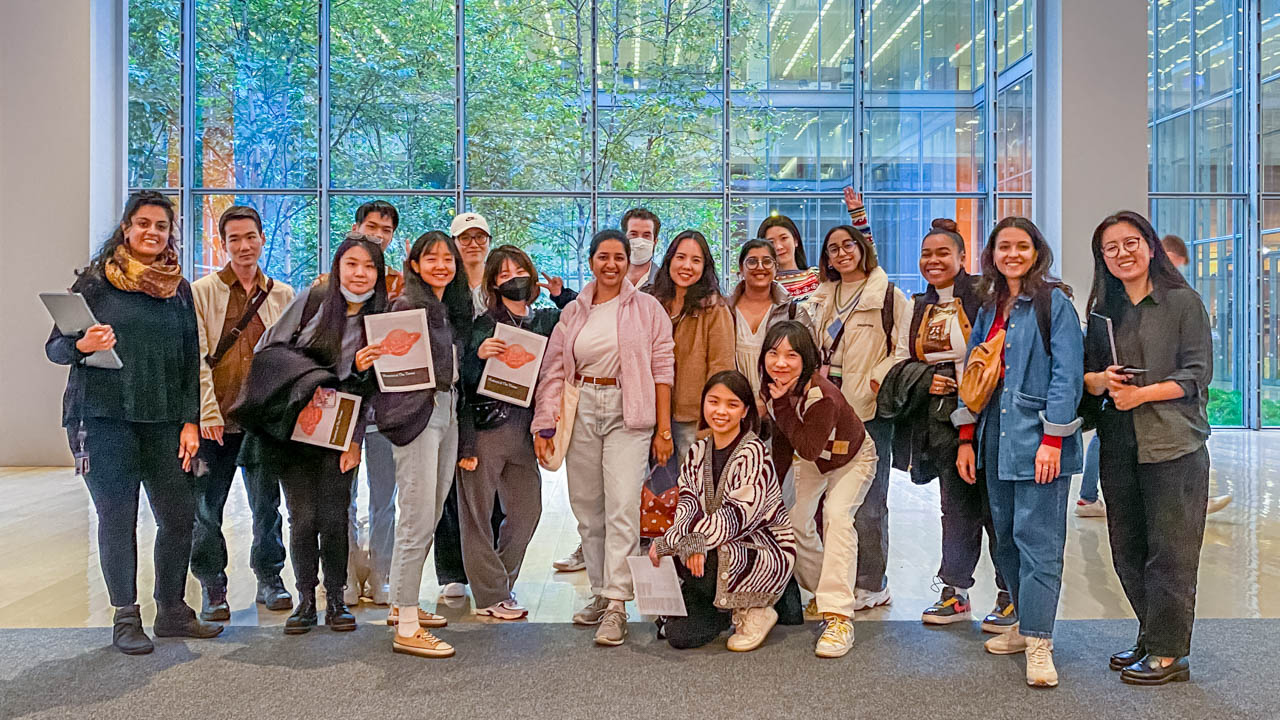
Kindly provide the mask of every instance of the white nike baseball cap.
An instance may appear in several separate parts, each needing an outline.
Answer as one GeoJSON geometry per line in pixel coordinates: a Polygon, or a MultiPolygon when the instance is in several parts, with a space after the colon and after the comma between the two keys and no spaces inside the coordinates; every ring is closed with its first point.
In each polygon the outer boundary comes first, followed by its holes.
{"type": "Polygon", "coordinates": [[[487,221],[482,215],[472,212],[456,215],[450,224],[450,233],[452,237],[457,238],[461,236],[466,230],[474,228],[480,229],[488,236],[492,237],[487,221]]]}

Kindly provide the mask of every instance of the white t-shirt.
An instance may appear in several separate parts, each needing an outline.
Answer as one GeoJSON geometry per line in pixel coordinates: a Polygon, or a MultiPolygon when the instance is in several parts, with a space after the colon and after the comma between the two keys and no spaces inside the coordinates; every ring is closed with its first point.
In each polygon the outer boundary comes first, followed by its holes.
{"type": "Polygon", "coordinates": [[[616,297],[608,301],[592,306],[585,324],[575,340],[573,349],[577,373],[584,376],[599,378],[617,378],[620,374],[620,360],[618,334],[618,311],[620,299],[616,297]]]}
{"type": "Polygon", "coordinates": [[[759,393],[761,380],[758,367],[759,359],[763,346],[763,342],[768,330],[770,309],[760,321],[755,331],[751,330],[749,321],[735,306],[736,324],[735,363],[739,372],[746,376],[754,393],[759,393]]]}
{"type": "Polygon", "coordinates": [[[477,318],[487,312],[487,308],[485,295],[482,284],[477,286],[470,288],[473,302],[473,317],[477,318]]]}

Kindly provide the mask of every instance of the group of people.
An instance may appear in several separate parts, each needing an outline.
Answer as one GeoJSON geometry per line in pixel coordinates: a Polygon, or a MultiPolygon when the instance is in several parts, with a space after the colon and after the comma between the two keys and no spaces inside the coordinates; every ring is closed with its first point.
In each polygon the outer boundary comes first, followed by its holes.
{"type": "Polygon", "coordinates": [[[402,269],[386,268],[384,253],[399,228],[398,212],[383,200],[362,204],[326,275],[297,292],[262,273],[262,220],[251,206],[232,206],[218,220],[228,266],[188,285],[180,266],[172,204],[152,191],[132,195],[115,232],[74,282],[100,323],[75,337],[52,331],[46,355],[70,368],[63,421],[99,518],[100,560],[115,612],[113,645],[129,655],[152,651],[136,602],[136,524],[140,485],[156,518],[155,636],[215,637],[229,618],[222,513],[237,466],[241,467],[253,517],[252,565],[260,605],[289,614],[284,633],[306,633],[318,624],[317,590],[323,581],[324,622],[334,631],[356,629],[349,607],[366,598],[389,607],[393,651],[426,657],[450,657],[456,650],[433,632],[448,622],[419,606],[419,587],[432,544],[444,595],[472,594],[475,613],[506,621],[527,616],[513,588],[541,513],[540,467],[564,467],[582,546],[556,567],[587,570],[591,598],[572,618],[606,647],[625,643],[633,584],[626,559],[642,554],[641,492],[652,469],[679,462],[678,501],[664,531],[646,546],[651,561],[674,556],[688,615],[657,619],[658,636],[676,648],[703,647],[731,628],[729,650],[755,650],[775,625],[822,620],[815,654],[840,658],[852,649],[855,612],[892,602],[887,578],[889,473],[896,466],[918,483],[939,481],[942,517],[941,597],[921,615],[926,624],[971,621],[970,592],[985,533],[1000,592],[982,625],[991,654],[1025,653],[1028,684],[1057,686],[1052,639],[1062,574],[1070,476],[1083,471],[1082,426],[1096,427],[1114,564],[1140,625],[1134,646],[1109,658],[1127,683],[1154,684],[1187,679],[1199,550],[1208,498],[1207,395],[1212,369],[1208,315],[1142,215],[1122,211],[1101,221],[1091,240],[1095,271],[1084,331],[1069,287],[1050,274],[1053,252],[1036,225],[1022,217],[1003,218],[985,240],[977,277],[967,273],[966,243],[952,220],[935,220],[921,242],[919,266],[928,290],[908,298],[881,269],[862,197],[846,189],[850,221],[827,230],[812,268],[798,226],[783,215],[770,216],[738,252],[739,283],[724,294],[710,245],[696,229],[677,232],[657,259],[660,218],[640,207],[592,238],[588,255],[593,280],[575,293],[514,245],[494,246],[486,218],[468,211],[410,243],[402,269]],[[372,313],[422,309],[427,316],[434,388],[381,393],[371,368],[387,349],[367,338],[364,319],[372,313]],[[487,362],[508,352],[497,326],[510,325],[548,338],[532,403],[526,407],[477,392],[487,362]],[[291,441],[299,413],[326,387],[359,396],[366,411],[345,451],[291,441]],[[281,491],[288,509],[296,601],[282,583],[281,491]],[[369,551],[364,551],[354,508],[363,458],[370,502],[369,551]],[[204,590],[199,614],[183,598],[188,567],[204,590]],[[85,359],[113,349],[124,367],[109,370],[85,359]]]}

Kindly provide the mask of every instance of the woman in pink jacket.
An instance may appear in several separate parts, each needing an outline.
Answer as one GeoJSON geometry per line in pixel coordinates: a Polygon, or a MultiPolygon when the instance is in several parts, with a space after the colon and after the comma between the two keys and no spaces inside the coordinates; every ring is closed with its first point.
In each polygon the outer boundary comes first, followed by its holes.
{"type": "Polygon", "coordinates": [[[595,278],[563,311],[547,345],[536,393],[536,409],[532,426],[538,458],[546,464],[555,451],[555,429],[566,383],[572,383],[580,393],[565,457],[570,503],[577,520],[592,596],[591,602],[572,617],[575,624],[600,626],[594,638],[599,645],[622,645],[627,634],[625,602],[633,598],[633,585],[626,558],[639,552],[641,490],[650,451],[664,464],[674,450],[670,431],[671,387],[674,381],[674,347],[671,322],[659,300],[638,291],[626,278],[630,248],[628,238],[618,230],[603,230],[595,235],[590,246],[590,265],[595,278]]]}

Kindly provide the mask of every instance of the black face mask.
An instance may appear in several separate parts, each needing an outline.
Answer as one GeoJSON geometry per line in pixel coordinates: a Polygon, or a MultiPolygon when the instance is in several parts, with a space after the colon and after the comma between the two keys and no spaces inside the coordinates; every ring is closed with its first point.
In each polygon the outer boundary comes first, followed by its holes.
{"type": "Polygon", "coordinates": [[[498,293],[503,297],[510,300],[519,302],[528,301],[532,293],[532,278],[528,277],[514,277],[501,284],[497,287],[498,293]]]}

